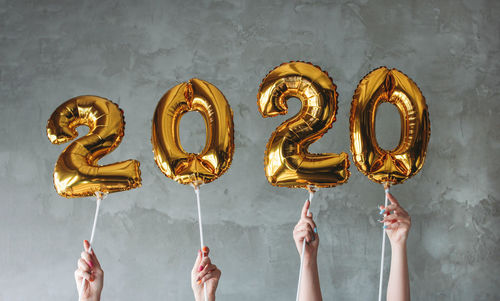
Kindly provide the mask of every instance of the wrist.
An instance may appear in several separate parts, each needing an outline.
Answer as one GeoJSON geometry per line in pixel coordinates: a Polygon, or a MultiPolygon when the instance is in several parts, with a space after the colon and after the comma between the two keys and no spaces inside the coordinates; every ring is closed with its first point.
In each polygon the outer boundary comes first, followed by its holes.
{"type": "Polygon", "coordinates": [[[317,266],[317,254],[305,254],[304,258],[303,259],[304,266],[317,266]]]}
{"type": "MultiPolygon", "coordinates": [[[[202,290],[199,294],[195,293],[195,301],[203,301],[205,300],[203,296],[203,288],[202,290]]],[[[208,301],[215,301],[215,293],[211,293],[209,292],[207,293],[208,301]]]]}
{"type": "Polygon", "coordinates": [[[208,301],[215,301],[215,293],[208,293],[208,301]]]}
{"type": "Polygon", "coordinates": [[[406,240],[403,241],[391,243],[391,249],[394,251],[402,251],[406,252],[406,240]]]}

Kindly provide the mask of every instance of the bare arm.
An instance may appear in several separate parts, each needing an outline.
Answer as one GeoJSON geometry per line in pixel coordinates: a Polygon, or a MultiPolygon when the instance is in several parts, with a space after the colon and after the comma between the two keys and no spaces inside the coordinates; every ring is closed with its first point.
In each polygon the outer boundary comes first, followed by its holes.
{"type": "Polygon", "coordinates": [[[300,256],[304,239],[306,240],[305,250],[303,260],[303,267],[299,301],[322,301],[319,277],[317,263],[317,252],[319,244],[319,237],[316,230],[316,226],[312,218],[312,213],[307,217],[307,211],[311,202],[307,201],[302,210],[301,217],[294,229],[293,236],[298,251],[300,256]]]}
{"type": "Polygon", "coordinates": [[[411,227],[411,219],[409,215],[400,205],[396,198],[390,194],[387,195],[391,203],[387,208],[383,208],[388,215],[384,217],[383,221],[386,227],[386,231],[390,241],[392,253],[391,256],[391,264],[389,280],[387,290],[387,301],[410,301],[410,289],[407,256],[407,248],[406,243],[409,231],[411,227]]]}

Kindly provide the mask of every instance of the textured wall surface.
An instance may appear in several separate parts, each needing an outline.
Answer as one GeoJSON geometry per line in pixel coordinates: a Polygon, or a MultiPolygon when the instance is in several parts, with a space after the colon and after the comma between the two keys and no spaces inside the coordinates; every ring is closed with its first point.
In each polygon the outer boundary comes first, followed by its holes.
{"type": "MultiPolygon", "coordinates": [[[[154,164],[150,143],[151,121],[157,101],[172,86],[196,76],[213,83],[225,94],[234,111],[236,151],[231,169],[217,181],[201,188],[206,241],[213,251],[212,259],[223,271],[217,300],[294,300],[299,260],[291,235],[307,192],[270,186],[265,178],[262,164],[265,145],[273,129],[288,117],[263,119],[257,111],[256,96],[260,81],[272,67],[289,60],[308,60],[328,71],[339,88],[339,107],[335,126],[311,148],[311,152],[349,152],[349,116],[351,96],[360,78],[381,64],[400,69],[416,81],[428,101],[432,130],[426,163],[420,174],[392,190],[412,216],[413,224],[409,240],[409,262],[413,300],[500,300],[500,165],[496,159],[500,151],[500,1],[447,0],[381,1],[370,0],[332,1],[132,1],[0,0],[0,267],[0,297],[1,301],[42,300],[77,300],[73,274],[83,239],[89,239],[95,201],[91,199],[63,199],[52,187],[52,168],[65,145],[51,145],[45,134],[46,121],[54,109],[65,100],[81,94],[96,94],[116,101],[125,112],[126,126],[124,142],[100,162],[104,164],[134,158],[141,161],[143,186],[135,190],[113,194],[104,201],[94,246],[106,273],[103,300],[192,300],[189,275],[199,245],[195,199],[192,189],[167,179],[154,164]]],[[[319,254],[321,284],[325,300],[376,300],[381,233],[376,206],[383,201],[383,189],[363,176],[352,163],[350,182],[337,188],[320,190],[313,204],[321,239],[319,254]]],[[[204,140],[204,125],[199,114],[191,113],[182,118],[181,139],[188,150],[199,150],[204,140]]],[[[382,145],[393,146],[397,143],[399,118],[391,105],[386,105],[378,118],[377,133],[382,145]]],[[[299,111],[299,101],[290,101],[290,113],[299,111]]]]}

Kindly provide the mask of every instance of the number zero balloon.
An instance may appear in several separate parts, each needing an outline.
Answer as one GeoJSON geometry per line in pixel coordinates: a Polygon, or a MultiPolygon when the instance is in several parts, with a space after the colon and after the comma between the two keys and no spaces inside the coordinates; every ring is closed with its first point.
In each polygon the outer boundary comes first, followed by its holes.
{"type": "Polygon", "coordinates": [[[430,136],[430,123],[426,101],[417,85],[407,76],[396,69],[389,69],[385,67],[381,67],[371,72],[361,80],[353,96],[350,119],[351,147],[354,162],[360,171],[373,181],[379,183],[396,184],[401,183],[418,172],[423,165],[430,136]],[[375,118],[378,106],[383,102],[388,102],[396,106],[400,114],[402,127],[400,139],[398,146],[390,151],[380,148],[376,140],[375,129],[375,118]]]}
{"type": "Polygon", "coordinates": [[[234,150],[234,136],[233,113],[224,95],[213,84],[197,79],[192,79],[188,82],[179,84],[168,91],[160,100],[154,114],[152,128],[152,142],[155,161],[162,172],[170,178],[182,184],[192,184],[197,185],[212,182],[223,174],[230,166],[234,150]],[[181,144],[179,134],[179,125],[182,115],[190,111],[198,111],[203,116],[206,127],[206,141],[204,149],[198,154],[184,152],[181,144]]]}
{"type": "Polygon", "coordinates": [[[88,134],[71,143],[60,155],[54,169],[54,186],[60,195],[66,198],[92,196],[96,192],[114,192],[132,189],[141,186],[139,162],[134,159],[102,166],[98,166],[97,161],[116,148],[120,143],[124,135],[124,128],[125,124],[122,110],[115,104],[109,100],[96,96],[87,96],[74,97],[60,105],[52,114],[47,124],[47,134],[50,141],[55,144],[61,144],[75,139],[78,135],[76,128],[81,125],[89,126],[88,134]]]}
{"type": "Polygon", "coordinates": [[[264,163],[266,177],[271,184],[276,186],[305,188],[311,185],[318,187],[332,187],[346,182],[349,176],[349,160],[346,153],[336,154],[332,153],[312,154],[308,152],[308,147],[323,136],[334,123],[337,106],[337,95],[336,88],[328,74],[312,64],[303,62],[289,62],[281,65],[272,70],[262,81],[257,97],[257,105],[263,117],[270,117],[287,114],[287,100],[292,97],[296,97],[301,101],[302,107],[299,113],[281,124],[272,134],[266,147],[264,163]]]}

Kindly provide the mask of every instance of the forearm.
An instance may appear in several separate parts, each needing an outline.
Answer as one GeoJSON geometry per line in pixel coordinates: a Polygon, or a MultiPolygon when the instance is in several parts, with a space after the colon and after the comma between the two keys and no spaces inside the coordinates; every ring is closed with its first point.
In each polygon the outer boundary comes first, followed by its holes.
{"type": "Polygon", "coordinates": [[[316,258],[306,259],[304,257],[304,264],[302,273],[302,277],[300,289],[300,293],[299,300],[302,301],[322,301],[321,291],[320,286],[319,276],[316,258]]]}
{"type": "Polygon", "coordinates": [[[391,246],[392,250],[391,261],[390,273],[388,285],[387,290],[387,301],[410,301],[410,290],[407,257],[406,243],[402,243],[391,246]]]}

